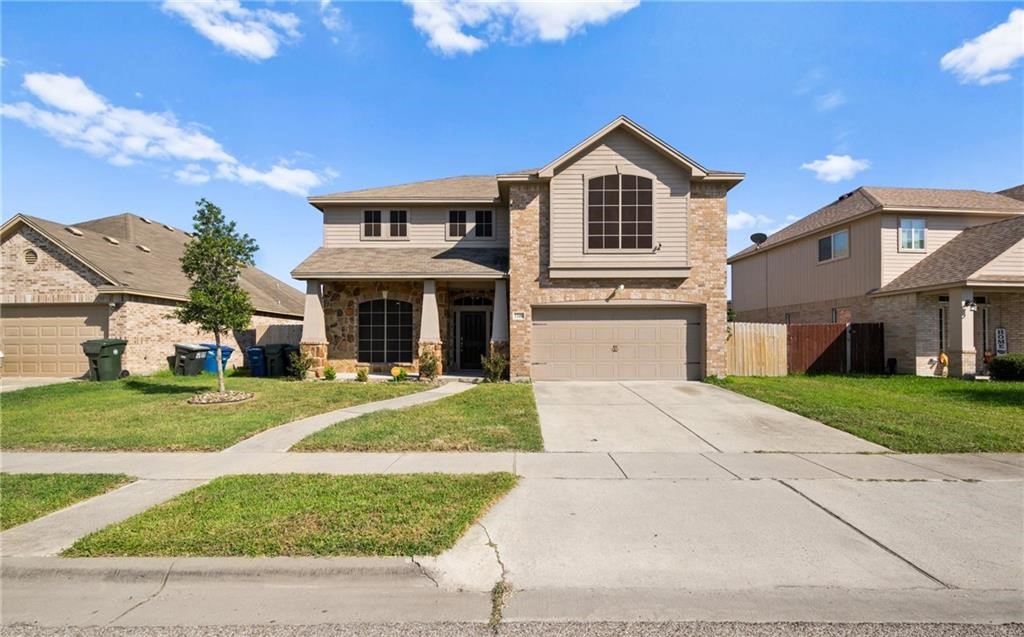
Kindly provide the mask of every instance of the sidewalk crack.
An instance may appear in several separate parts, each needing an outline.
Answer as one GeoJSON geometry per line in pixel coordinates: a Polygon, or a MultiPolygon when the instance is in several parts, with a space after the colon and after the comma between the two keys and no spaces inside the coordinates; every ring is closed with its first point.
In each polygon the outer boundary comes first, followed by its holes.
{"type": "Polygon", "coordinates": [[[501,571],[501,575],[491,590],[491,614],[488,624],[493,634],[497,635],[503,618],[503,609],[513,591],[512,586],[508,579],[508,571],[501,557],[500,551],[497,545],[493,540],[487,528],[482,523],[477,522],[487,538],[487,545],[494,551],[495,557],[501,571]]]}
{"type": "Polygon", "coordinates": [[[160,586],[154,593],[130,607],[112,619],[107,623],[108,627],[121,619],[131,612],[153,600],[162,593],[166,586],[170,575],[173,569],[178,560],[174,558],[169,565],[162,579],[160,586]]]}
{"type": "Polygon", "coordinates": [[[411,555],[410,558],[413,564],[417,566],[419,570],[422,575],[433,583],[435,587],[440,588],[440,585],[436,578],[432,575],[426,567],[418,561],[415,555],[411,555]]]}

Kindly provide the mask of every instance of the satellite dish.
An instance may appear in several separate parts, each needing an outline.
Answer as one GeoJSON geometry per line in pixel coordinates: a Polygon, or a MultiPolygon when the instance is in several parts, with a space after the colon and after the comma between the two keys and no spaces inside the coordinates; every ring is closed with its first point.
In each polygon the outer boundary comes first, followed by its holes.
{"type": "Polygon", "coordinates": [[[766,241],[768,237],[765,233],[755,233],[750,236],[750,240],[758,247],[766,241]]]}

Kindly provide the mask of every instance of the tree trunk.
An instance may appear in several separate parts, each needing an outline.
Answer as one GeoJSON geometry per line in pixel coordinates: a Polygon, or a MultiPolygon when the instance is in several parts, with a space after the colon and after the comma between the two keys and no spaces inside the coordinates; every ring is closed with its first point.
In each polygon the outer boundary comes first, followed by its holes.
{"type": "Polygon", "coordinates": [[[219,331],[214,332],[216,346],[215,350],[217,375],[218,379],[218,391],[222,393],[225,392],[224,371],[221,350],[221,335],[219,331]]]}

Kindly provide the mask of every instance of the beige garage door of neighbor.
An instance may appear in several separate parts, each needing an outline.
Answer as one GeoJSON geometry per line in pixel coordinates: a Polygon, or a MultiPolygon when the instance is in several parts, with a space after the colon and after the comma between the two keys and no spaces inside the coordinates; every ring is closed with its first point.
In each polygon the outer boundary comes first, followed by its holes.
{"type": "Polygon", "coordinates": [[[88,363],[81,347],[82,341],[94,338],[103,338],[107,332],[108,307],[104,305],[75,305],[27,306],[5,305],[0,311],[0,332],[2,339],[0,350],[4,352],[3,371],[4,376],[27,376],[76,377],[88,372],[88,363]]]}
{"type": "Polygon", "coordinates": [[[553,308],[535,307],[533,311],[532,338],[532,379],[538,380],[696,380],[702,377],[703,335],[702,310],[698,308],[658,307],[608,308],[585,307],[573,308],[553,308]]]}

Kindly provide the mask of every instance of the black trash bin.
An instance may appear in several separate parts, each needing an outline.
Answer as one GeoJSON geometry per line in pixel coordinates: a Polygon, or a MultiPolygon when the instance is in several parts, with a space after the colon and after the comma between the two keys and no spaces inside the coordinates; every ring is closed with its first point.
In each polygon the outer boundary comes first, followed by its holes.
{"type": "Polygon", "coordinates": [[[179,343],[175,345],[175,357],[174,374],[188,376],[199,375],[203,370],[206,357],[209,351],[206,347],[196,344],[179,343]]]}
{"type": "Polygon", "coordinates": [[[121,339],[95,339],[85,341],[81,344],[84,352],[89,361],[89,380],[100,381],[115,380],[123,376],[127,376],[128,372],[122,369],[122,357],[128,341],[121,339]]]}
{"type": "Polygon", "coordinates": [[[264,348],[267,376],[283,376],[287,368],[287,362],[285,358],[284,352],[286,345],[282,344],[269,344],[262,347],[264,348]]]}

